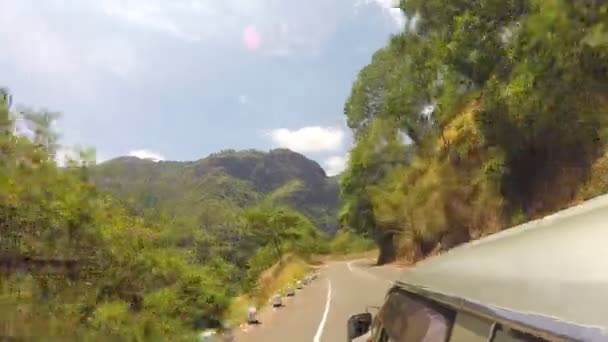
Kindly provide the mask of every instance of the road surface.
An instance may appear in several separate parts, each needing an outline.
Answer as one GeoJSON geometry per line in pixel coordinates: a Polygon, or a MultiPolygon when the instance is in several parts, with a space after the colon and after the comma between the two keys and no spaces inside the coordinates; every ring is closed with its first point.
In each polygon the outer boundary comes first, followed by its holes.
{"type": "Polygon", "coordinates": [[[246,326],[235,331],[235,341],[242,342],[255,342],[259,341],[270,342],[286,341],[291,342],[327,342],[346,341],[346,321],[350,315],[365,311],[367,306],[378,306],[382,304],[385,294],[399,274],[399,268],[393,266],[373,267],[368,259],[348,262],[332,262],[321,267],[319,277],[301,290],[297,290],[296,296],[284,299],[284,307],[278,308],[268,308],[259,313],[261,324],[254,326],[246,326]]]}

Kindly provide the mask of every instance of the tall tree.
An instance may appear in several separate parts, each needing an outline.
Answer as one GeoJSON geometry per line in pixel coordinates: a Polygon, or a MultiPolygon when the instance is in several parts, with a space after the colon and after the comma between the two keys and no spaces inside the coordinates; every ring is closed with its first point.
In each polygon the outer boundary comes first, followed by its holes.
{"type": "Polygon", "coordinates": [[[477,1],[403,0],[401,6],[409,21],[408,30],[392,38],[388,46],[377,52],[369,65],[360,72],[345,107],[345,114],[355,134],[355,142],[346,172],[341,181],[341,192],[344,202],[341,218],[344,224],[371,234],[394,232],[398,238],[407,240],[424,255],[430,250],[426,243],[437,243],[441,235],[458,235],[452,239],[461,242],[502,225],[506,217],[518,217],[520,211],[528,218],[556,208],[573,198],[576,188],[585,180],[589,167],[608,137],[608,102],[604,93],[608,83],[608,46],[606,38],[608,4],[602,1],[528,0],[483,0],[477,1]],[[396,132],[405,133],[413,143],[411,149],[416,156],[414,163],[401,162],[391,169],[379,166],[390,154],[403,156],[408,150],[385,148],[390,141],[395,141],[396,132]],[[483,200],[488,203],[490,215],[484,215],[478,206],[483,200]],[[551,188],[560,188],[548,197],[551,188]]]}
{"type": "Polygon", "coordinates": [[[26,121],[29,127],[33,132],[34,136],[33,137],[35,144],[45,149],[50,157],[54,159],[56,155],[58,147],[59,134],[54,130],[54,125],[61,116],[59,113],[45,110],[39,111],[34,111],[30,109],[23,109],[19,111],[21,115],[26,121]]]}

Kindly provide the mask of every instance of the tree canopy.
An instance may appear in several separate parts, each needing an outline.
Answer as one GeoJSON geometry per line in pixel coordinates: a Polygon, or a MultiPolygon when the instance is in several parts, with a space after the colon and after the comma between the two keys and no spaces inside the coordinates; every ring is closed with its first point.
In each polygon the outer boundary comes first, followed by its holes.
{"type": "Polygon", "coordinates": [[[382,250],[381,259],[390,259],[401,255],[416,260],[428,254],[564,207],[575,200],[578,190],[588,181],[591,167],[605,149],[608,73],[607,15],[608,5],[603,1],[527,0],[497,1],[401,0],[401,9],[408,19],[405,31],[392,37],[388,45],[377,52],[368,66],[361,70],[345,105],[345,116],[356,137],[348,167],[341,180],[341,192],[344,203],[340,216],[342,225],[375,237],[382,250]]]}
{"type": "MultiPolygon", "coordinates": [[[[232,298],[252,290],[260,273],[281,259],[283,253],[296,253],[304,256],[322,251],[327,239],[310,220],[283,200],[301,189],[299,182],[292,182],[276,189],[265,198],[250,190],[249,184],[239,183],[225,175],[207,179],[205,186],[214,193],[194,199],[195,193],[178,202],[171,202],[172,196],[181,196],[168,184],[158,183],[156,192],[142,187],[141,194],[127,189],[126,194],[138,194],[135,199],[100,186],[94,148],[84,147],[68,148],[60,145],[53,124],[59,116],[49,111],[17,110],[11,106],[10,91],[2,89],[0,105],[0,298],[3,302],[1,336],[36,338],[39,333],[46,337],[74,340],[148,340],[162,338],[189,340],[201,329],[221,326],[232,298]],[[56,164],[59,150],[68,151],[65,166],[56,164]],[[17,135],[16,122],[24,123],[30,132],[17,135]],[[170,204],[166,207],[158,206],[161,201],[170,204]],[[269,247],[277,253],[268,254],[269,247]]],[[[130,166],[134,177],[157,172],[154,168],[138,169],[130,166]]]]}

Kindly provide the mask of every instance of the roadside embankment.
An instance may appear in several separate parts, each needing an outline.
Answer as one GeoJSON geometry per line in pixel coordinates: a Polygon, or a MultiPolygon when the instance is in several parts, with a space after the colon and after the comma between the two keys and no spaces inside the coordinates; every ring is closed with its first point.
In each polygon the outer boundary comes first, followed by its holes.
{"type": "Polygon", "coordinates": [[[247,314],[247,310],[252,306],[256,307],[258,310],[266,305],[274,294],[279,293],[283,293],[288,287],[304,277],[313,267],[301,258],[294,255],[287,255],[280,261],[262,273],[258,279],[255,289],[250,294],[244,294],[233,299],[225,319],[228,326],[235,326],[245,321],[247,314]]]}

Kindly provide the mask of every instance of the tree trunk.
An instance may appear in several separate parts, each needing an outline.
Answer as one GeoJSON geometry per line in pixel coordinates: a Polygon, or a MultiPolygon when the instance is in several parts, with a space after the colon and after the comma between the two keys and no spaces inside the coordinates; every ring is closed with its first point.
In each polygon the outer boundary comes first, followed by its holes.
{"type": "Polygon", "coordinates": [[[278,258],[278,262],[281,263],[282,261],[282,253],[280,245],[280,242],[275,239],[273,239],[273,244],[278,258]]]}
{"type": "Polygon", "coordinates": [[[381,265],[392,262],[396,260],[396,252],[394,244],[394,233],[380,233],[376,240],[379,248],[379,253],[377,261],[377,265],[381,265]]]}

